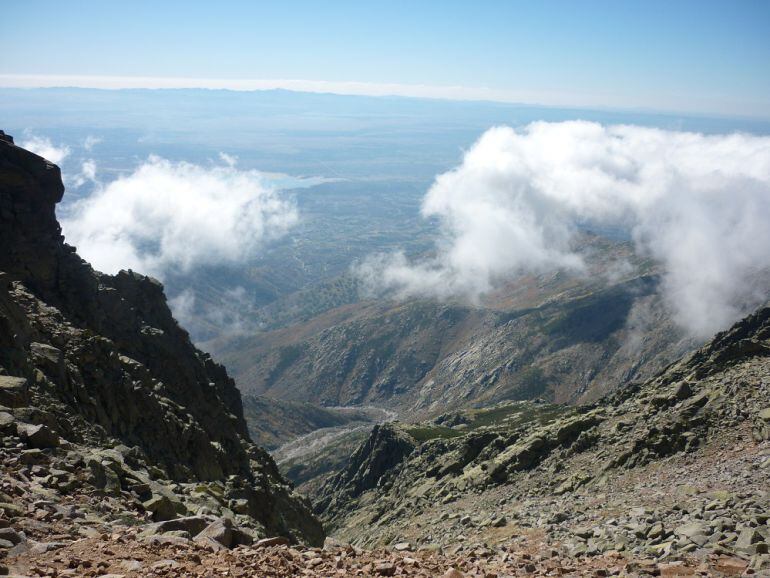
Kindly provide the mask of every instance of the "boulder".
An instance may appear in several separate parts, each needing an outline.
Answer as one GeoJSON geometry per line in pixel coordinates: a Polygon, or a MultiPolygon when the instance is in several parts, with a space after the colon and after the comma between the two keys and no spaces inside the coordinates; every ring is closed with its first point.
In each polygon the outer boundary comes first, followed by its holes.
{"type": "Polygon", "coordinates": [[[11,528],[2,528],[0,531],[0,540],[5,540],[9,542],[14,546],[18,544],[23,541],[24,537],[20,534],[11,528]]]}
{"type": "Polygon", "coordinates": [[[149,545],[158,546],[186,546],[191,544],[190,538],[174,535],[156,535],[142,538],[142,541],[149,545]]]}
{"type": "Polygon", "coordinates": [[[674,532],[681,539],[686,540],[699,546],[703,546],[709,539],[712,533],[712,530],[708,524],[701,522],[690,522],[677,527],[674,532]]]}
{"type": "Polygon", "coordinates": [[[754,422],[752,433],[755,440],[759,442],[763,441],[770,440],[770,406],[758,412],[754,422]]]}
{"type": "Polygon", "coordinates": [[[158,521],[164,521],[171,520],[177,517],[177,509],[171,499],[164,495],[155,495],[150,499],[143,503],[145,510],[151,512],[153,520],[158,521]]]}
{"type": "Polygon", "coordinates": [[[36,425],[30,424],[17,424],[17,429],[18,433],[26,442],[31,448],[44,449],[59,447],[60,442],[59,436],[47,426],[43,424],[36,425]]]}
{"type": "Polygon", "coordinates": [[[205,516],[188,516],[162,521],[147,525],[141,534],[144,536],[149,536],[162,534],[166,534],[172,532],[183,531],[188,533],[192,536],[196,536],[212,523],[213,518],[205,516]]]}
{"type": "Polygon", "coordinates": [[[685,565],[685,563],[681,561],[674,561],[676,562],[660,563],[657,565],[657,569],[660,576],[665,577],[673,577],[696,576],[696,569],[692,567],[685,565]]]}
{"type": "Polygon", "coordinates": [[[48,460],[48,456],[41,449],[33,448],[31,449],[27,449],[22,451],[19,457],[19,461],[23,464],[28,465],[45,464],[48,460]]]}
{"type": "Polygon", "coordinates": [[[0,405],[13,408],[27,406],[28,398],[28,384],[27,379],[23,378],[0,375],[0,405]]]}
{"type": "Polygon", "coordinates": [[[17,431],[16,428],[16,420],[14,416],[8,412],[0,411],[0,433],[7,435],[16,435],[17,431]]]}
{"type": "Polygon", "coordinates": [[[381,562],[376,565],[374,569],[375,574],[382,576],[394,576],[397,569],[396,565],[391,562],[381,562]]]}
{"type": "Polygon", "coordinates": [[[278,536],[279,537],[273,537],[261,539],[257,541],[254,545],[255,548],[260,548],[276,546],[284,545],[288,545],[291,543],[287,538],[278,536]]]}
{"type": "Polygon", "coordinates": [[[30,343],[30,353],[35,365],[42,369],[47,378],[60,382],[66,382],[67,379],[64,353],[61,349],[48,344],[36,342],[30,343]]]}
{"type": "Polygon", "coordinates": [[[756,544],[764,542],[764,536],[757,530],[753,528],[744,528],[739,534],[735,544],[735,549],[738,551],[748,553],[754,553],[756,544]]]}
{"type": "Polygon", "coordinates": [[[12,518],[24,515],[24,509],[19,505],[11,503],[0,502],[0,511],[2,511],[6,517],[12,518]]]}
{"type": "Polygon", "coordinates": [[[194,541],[203,545],[209,544],[212,540],[217,543],[226,548],[231,548],[240,545],[252,545],[253,539],[251,536],[239,528],[235,527],[232,518],[221,518],[213,522],[195,536],[194,541]]]}

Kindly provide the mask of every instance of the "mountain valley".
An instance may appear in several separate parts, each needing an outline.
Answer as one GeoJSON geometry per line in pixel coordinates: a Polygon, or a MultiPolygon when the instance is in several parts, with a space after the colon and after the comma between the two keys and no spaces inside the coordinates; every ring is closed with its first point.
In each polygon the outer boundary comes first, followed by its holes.
{"type": "Polygon", "coordinates": [[[243,576],[348,575],[367,576],[664,575],[761,575],[770,571],[768,522],[770,461],[770,309],[762,308],[700,347],[676,327],[656,289],[659,279],[655,266],[635,256],[628,243],[587,233],[579,240],[591,257],[589,275],[558,274],[523,277],[475,304],[423,300],[330,299],[294,324],[214,342],[217,357],[229,366],[240,387],[212,357],[196,348],[170,313],[160,282],[129,270],[111,276],[94,271],[64,240],[53,209],[64,193],[58,168],[0,135],[0,415],[2,479],[0,491],[0,572],[29,576],[243,576]]]}

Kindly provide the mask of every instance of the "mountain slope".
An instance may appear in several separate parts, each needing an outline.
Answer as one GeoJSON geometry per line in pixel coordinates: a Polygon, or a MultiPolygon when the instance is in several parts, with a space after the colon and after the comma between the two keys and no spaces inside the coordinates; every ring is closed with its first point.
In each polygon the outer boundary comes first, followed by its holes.
{"type": "Polygon", "coordinates": [[[85,494],[109,494],[118,498],[113,508],[136,520],[173,518],[180,514],[234,515],[257,535],[281,535],[315,544],[324,540],[321,526],[283,479],[269,455],[249,440],[239,392],[223,368],[193,346],[187,334],[173,319],[158,281],[126,270],[112,276],[96,272],[64,243],[54,209],[64,193],[59,168],[13,144],[11,137],[0,134],[0,296],[0,401],[4,436],[2,456],[18,502],[38,499],[61,500],[83,484],[85,494]],[[40,464],[62,473],[29,485],[21,481],[40,464]]]}
{"type": "Polygon", "coordinates": [[[506,288],[478,307],[419,300],[397,303],[360,302],[332,310],[303,324],[235,340],[216,353],[233,371],[240,389],[277,398],[296,400],[313,399],[332,406],[369,404],[396,410],[405,419],[424,419],[450,409],[486,405],[504,400],[545,398],[553,401],[575,403],[595,399],[611,389],[651,375],[694,345],[674,324],[656,291],[658,279],[642,265],[619,280],[609,281],[605,273],[610,260],[634,258],[625,248],[593,239],[596,273],[586,279],[562,275],[525,279],[506,288]]]}
{"type": "Polygon", "coordinates": [[[337,538],[369,546],[406,542],[427,547],[482,543],[513,543],[542,552],[553,548],[577,557],[620,551],[626,556],[671,559],[693,555],[709,563],[704,571],[716,574],[722,559],[742,570],[749,564],[757,570],[770,568],[770,526],[770,308],[764,308],[716,336],[710,343],[644,383],[626,387],[593,404],[574,407],[520,402],[469,412],[459,412],[422,426],[390,424],[377,428],[349,461],[347,468],[329,480],[319,494],[317,508],[337,538]]]}

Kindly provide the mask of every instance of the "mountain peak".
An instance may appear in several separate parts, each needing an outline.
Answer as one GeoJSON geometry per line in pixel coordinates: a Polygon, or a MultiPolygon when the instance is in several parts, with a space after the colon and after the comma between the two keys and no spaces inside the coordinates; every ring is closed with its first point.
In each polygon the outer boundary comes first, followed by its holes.
{"type": "MultiPolygon", "coordinates": [[[[160,282],[130,270],[112,276],[96,272],[64,240],[54,210],[64,191],[58,166],[15,145],[4,133],[0,143],[0,317],[0,377],[9,407],[6,418],[4,462],[11,480],[24,479],[27,448],[43,453],[35,461],[55,470],[67,471],[72,460],[83,462],[82,475],[67,475],[68,484],[82,484],[91,491],[125,497],[114,506],[125,516],[161,520],[199,513],[202,508],[212,515],[240,515],[240,523],[251,525],[254,537],[281,535],[291,539],[317,544],[323,540],[323,531],[302,500],[292,492],[268,454],[249,441],[239,392],[223,367],[193,346],[187,333],[174,321],[160,282]],[[206,484],[212,494],[191,492],[196,483],[206,484]]],[[[63,493],[58,481],[40,487],[56,500],[63,493]]],[[[21,501],[41,498],[29,487],[21,501]]]]}

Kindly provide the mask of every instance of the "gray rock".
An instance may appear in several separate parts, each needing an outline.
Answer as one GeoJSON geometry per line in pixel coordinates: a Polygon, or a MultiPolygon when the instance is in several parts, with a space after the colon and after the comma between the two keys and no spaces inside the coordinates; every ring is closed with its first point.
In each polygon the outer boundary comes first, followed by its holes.
{"type": "Polygon", "coordinates": [[[176,546],[180,545],[185,546],[191,544],[191,540],[185,537],[173,535],[156,535],[142,538],[143,542],[151,545],[164,546],[176,546]]]}
{"type": "Polygon", "coordinates": [[[701,522],[691,522],[680,526],[675,529],[675,534],[682,539],[689,541],[699,546],[703,546],[709,539],[712,533],[712,529],[708,524],[701,522]]]}
{"type": "Polygon", "coordinates": [[[397,569],[396,565],[390,562],[383,562],[376,565],[374,569],[375,574],[382,576],[394,576],[397,569]]]}
{"type": "Polygon", "coordinates": [[[764,542],[764,536],[757,530],[753,528],[745,528],[741,530],[735,543],[735,549],[742,552],[753,553],[755,549],[753,547],[755,544],[764,542]]]}
{"type": "Polygon", "coordinates": [[[21,516],[24,514],[24,509],[20,506],[16,504],[4,502],[0,502],[0,510],[9,518],[21,516]]]}
{"type": "Polygon", "coordinates": [[[153,520],[158,521],[164,521],[171,520],[177,517],[177,509],[172,501],[168,496],[162,495],[156,495],[149,500],[143,503],[145,510],[151,512],[153,520]]]}
{"type": "Polygon", "coordinates": [[[187,516],[158,522],[147,526],[140,534],[144,536],[167,534],[171,532],[182,531],[189,533],[189,535],[194,536],[198,535],[214,521],[213,517],[203,516],[187,516]]]}
{"type": "Polygon", "coordinates": [[[649,530],[646,537],[650,540],[657,540],[663,538],[666,534],[663,525],[659,522],[655,522],[649,530]]]}
{"type": "Polygon", "coordinates": [[[577,527],[572,530],[572,534],[580,538],[587,539],[593,536],[593,529],[586,527],[577,527]]]}
{"type": "Polygon", "coordinates": [[[12,408],[21,407],[27,404],[28,398],[28,390],[27,379],[23,378],[0,375],[0,405],[6,406],[12,408]]]}
{"type": "Polygon", "coordinates": [[[31,448],[44,449],[59,447],[60,442],[59,436],[47,426],[43,424],[36,425],[30,424],[20,424],[17,424],[18,435],[24,439],[31,448]]]}
{"type": "Polygon", "coordinates": [[[222,518],[212,523],[195,536],[194,540],[199,543],[207,543],[211,540],[227,548],[231,548],[238,545],[251,545],[253,541],[252,537],[239,528],[235,527],[232,519],[228,518],[222,518]]]}
{"type": "Polygon", "coordinates": [[[14,546],[18,544],[24,540],[24,535],[20,534],[11,528],[2,528],[0,531],[0,539],[5,540],[9,542],[14,546]]]}
{"type": "Polygon", "coordinates": [[[283,545],[287,545],[291,542],[287,538],[283,537],[272,537],[268,538],[264,538],[257,541],[254,545],[255,548],[259,548],[276,546],[283,545]]]}
{"type": "Polygon", "coordinates": [[[758,412],[754,422],[752,433],[756,441],[761,441],[770,440],[770,406],[758,412]]]}
{"type": "Polygon", "coordinates": [[[48,460],[48,456],[40,449],[34,448],[36,449],[29,449],[22,451],[19,457],[20,463],[27,465],[43,464],[48,460]]]}
{"type": "Polygon", "coordinates": [[[10,412],[0,411],[0,432],[6,435],[17,435],[16,424],[16,419],[10,412]]]}

